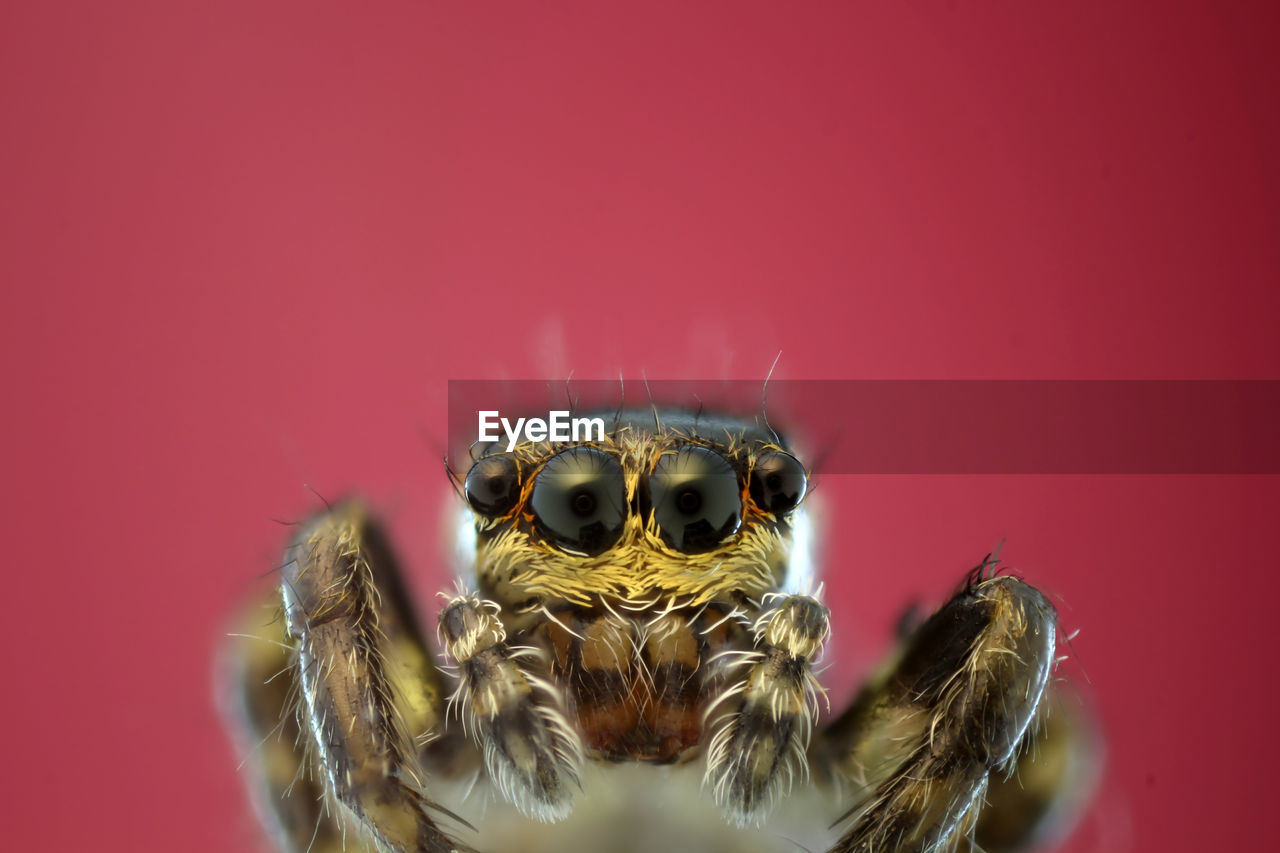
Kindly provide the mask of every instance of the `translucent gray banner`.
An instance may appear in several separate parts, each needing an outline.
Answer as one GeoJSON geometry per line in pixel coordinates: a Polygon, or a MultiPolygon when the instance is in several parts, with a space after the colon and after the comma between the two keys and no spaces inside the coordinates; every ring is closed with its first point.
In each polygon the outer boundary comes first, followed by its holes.
{"type": "MultiPolygon", "coordinates": [[[[519,418],[553,419],[598,414],[608,419],[620,409],[670,409],[737,416],[771,426],[801,449],[807,464],[827,474],[1280,474],[1280,381],[1092,381],[774,380],[766,388],[762,382],[662,380],[658,381],[512,381],[456,380],[449,382],[449,438],[454,457],[461,462],[480,435],[480,412],[496,413],[513,423],[519,418]]],[[[502,434],[502,426],[491,417],[492,433],[502,434]]]]}

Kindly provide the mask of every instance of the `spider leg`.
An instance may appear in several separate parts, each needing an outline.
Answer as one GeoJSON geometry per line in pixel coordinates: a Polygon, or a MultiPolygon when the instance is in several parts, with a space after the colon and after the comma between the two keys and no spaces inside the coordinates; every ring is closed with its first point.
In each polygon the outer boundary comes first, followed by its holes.
{"type": "Polygon", "coordinates": [[[710,737],[705,780],[731,823],[742,826],[761,820],[775,801],[789,790],[795,774],[807,774],[806,752],[818,711],[817,703],[821,690],[811,672],[811,665],[818,656],[829,633],[829,611],[816,599],[807,595],[776,596],[776,603],[755,621],[755,650],[730,659],[729,668],[742,671],[707,709],[710,737]]]}
{"type": "Polygon", "coordinates": [[[327,807],[323,782],[308,772],[304,751],[305,742],[295,713],[297,685],[292,677],[294,655],[280,616],[279,591],[273,588],[269,596],[260,596],[238,621],[239,630],[224,650],[222,661],[220,704],[236,742],[237,753],[244,756],[243,766],[252,787],[253,803],[261,823],[266,827],[277,848],[288,853],[337,853],[343,849],[343,830],[334,811],[327,807]]]}
{"type": "Polygon", "coordinates": [[[359,827],[379,850],[400,853],[443,853],[467,849],[450,839],[437,825],[433,814],[442,812],[426,792],[420,758],[413,736],[429,740],[443,735],[444,695],[439,676],[417,630],[397,571],[382,535],[357,505],[339,505],[307,525],[290,547],[282,578],[285,624],[297,652],[291,673],[300,693],[298,716],[314,769],[342,820],[359,827]]]}
{"type": "Polygon", "coordinates": [[[459,686],[450,702],[459,704],[465,728],[483,752],[488,774],[504,797],[528,817],[545,822],[561,821],[569,812],[583,758],[581,737],[568,722],[560,689],[545,678],[546,659],[539,649],[508,644],[498,604],[469,595],[458,595],[443,609],[438,620],[446,654],[457,663],[459,686]]]}
{"type": "Polygon", "coordinates": [[[978,571],[957,595],[911,634],[897,658],[864,689],[851,707],[818,736],[812,757],[815,766],[870,793],[843,816],[854,821],[830,853],[879,850],[948,851],[967,840],[977,820],[993,774],[1012,769],[1042,708],[1055,658],[1055,610],[1038,591],[1012,576],[989,577],[978,571]]]}
{"type": "Polygon", "coordinates": [[[1017,757],[1011,773],[992,773],[986,796],[986,804],[979,816],[967,848],[975,853],[1005,853],[1052,846],[1070,831],[1097,787],[1102,767],[1102,741],[1093,715],[1079,699],[1061,685],[1051,684],[1028,738],[1028,742],[1017,757]]]}

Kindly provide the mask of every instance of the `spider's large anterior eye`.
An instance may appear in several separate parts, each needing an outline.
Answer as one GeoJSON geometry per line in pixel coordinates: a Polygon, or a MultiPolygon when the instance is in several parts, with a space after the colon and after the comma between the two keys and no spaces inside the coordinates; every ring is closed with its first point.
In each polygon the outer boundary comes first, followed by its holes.
{"type": "Polygon", "coordinates": [[[540,530],[550,539],[570,550],[593,554],[604,552],[616,542],[622,530],[626,506],[623,469],[616,459],[594,448],[577,447],[562,452],[546,462],[534,481],[531,503],[540,530]]]}
{"type": "Polygon", "coordinates": [[[767,452],[758,458],[752,470],[749,482],[749,489],[753,500],[760,509],[776,514],[786,513],[795,508],[804,496],[807,484],[806,470],[795,457],[783,452],[767,452]]]}
{"type": "Polygon", "coordinates": [[[507,455],[495,455],[480,460],[474,464],[468,473],[464,483],[464,490],[469,505],[478,513],[495,518],[507,514],[517,503],[520,491],[519,474],[515,461],[507,455]]]}
{"type": "Polygon", "coordinates": [[[655,518],[663,538],[670,546],[687,553],[703,552],[715,548],[724,538],[737,530],[741,516],[740,488],[737,473],[724,457],[707,448],[687,445],[676,453],[662,456],[649,480],[649,491],[655,518]]]}

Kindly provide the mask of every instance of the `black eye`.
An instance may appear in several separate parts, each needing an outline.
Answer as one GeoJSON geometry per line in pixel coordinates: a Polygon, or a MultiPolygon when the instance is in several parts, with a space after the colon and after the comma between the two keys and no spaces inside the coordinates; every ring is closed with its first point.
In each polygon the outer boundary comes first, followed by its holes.
{"type": "Polygon", "coordinates": [[[507,455],[495,455],[480,460],[472,466],[465,480],[464,489],[467,500],[474,511],[490,517],[501,517],[514,508],[519,498],[520,488],[518,468],[514,460],[507,455]]]}
{"type": "Polygon", "coordinates": [[[795,508],[805,494],[807,481],[805,470],[799,461],[789,454],[780,452],[768,452],[758,458],[752,470],[748,487],[753,500],[760,509],[776,514],[786,513],[795,508]]]}
{"type": "Polygon", "coordinates": [[[741,512],[740,487],[736,472],[726,459],[708,448],[689,446],[661,458],[649,480],[649,490],[655,519],[665,542],[677,549],[690,554],[710,550],[739,528],[741,512]]]}
{"type": "Polygon", "coordinates": [[[621,532],[625,515],[625,490],[622,467],[613,457],[593,448],[578,447],[563,452],[549,460],[535,478],[531,502],[540,530],[548,538],[568,549],[591,554],[601,553],[616,542],[621,532]]]}

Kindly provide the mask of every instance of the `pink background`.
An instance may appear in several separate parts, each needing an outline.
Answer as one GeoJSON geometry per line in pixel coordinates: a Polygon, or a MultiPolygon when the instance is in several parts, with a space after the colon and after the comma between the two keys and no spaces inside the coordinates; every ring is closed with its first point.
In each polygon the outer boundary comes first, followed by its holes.
{"type": "MultiPolygon", "coordinates": [[[[439,464],[448,378],[628,377],[761,378],[780,350],[779,376],[794,378],[1280,378],[1275,330],[1280,302],[1277,21],[1265,8],[1094,3],[808,4],[544,4],[120,3],[8,3],[0,13],[0,250],[4,439],[3,806],[7,849],[251,850],[256,834],[211,697],[211,658],[230,611],[276,563],[285,532],[271,521],[314,512],[318,499],[360,491],[387,515],[423,601],[445,580],[437,533],[448,490],[439,464]]],[[[1277,765],[1274,607],[1280,483],[1273,477],[875,477],[829,477],[819,487],[833,520],[828,573],[844,687],[884,649],[893,620],[909,598],[937,601],[1002,536],[1008,562],[1056,596],[1080,660],[1065,671],[1099,705],[1111,752],[1102,791],[1070,850],[1243,850],[1272,835],[1277,765]]]]}

